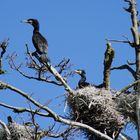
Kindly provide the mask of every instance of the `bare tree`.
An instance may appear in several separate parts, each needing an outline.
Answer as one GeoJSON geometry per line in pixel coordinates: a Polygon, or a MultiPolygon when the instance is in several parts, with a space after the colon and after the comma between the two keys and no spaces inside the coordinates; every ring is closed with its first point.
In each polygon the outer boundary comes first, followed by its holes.
{"type": "MultiPolygon", "coordinates": [[[[107,39],[106,49],[105,53],[104,62],[104,70],[103,72],[104,76],[102,84],[98,85],[91,85],[87,87],[80,89],[72,89],[68,84],[66,79],[74,74],[71,68],[70,59],[65,58],[59,63],[54,65],[50,62],[43,62],[38,54],[32,55],[27,44],[26,45],[27,52],[26,67],[29,71],[33,70],[35,76],[31,76],[27,74],[21,68],[23,64],[17,64],[15,59],[17,56],[14,52],[12,55],[8,55],[8,61],[11,68],[24,77],[28,79],[36,80],[42,82],[53,84],[60,87],[64,87],[65,97],[66,103],[69,109],[69,115],[65,116],[61,116],[48,107],[48,105],[41,103],[33,98],[30,94],[14,86],[3,81],[0,81],[0,90],[8,90],[13,92],[20,96],[28,101],[30,107],[17,107],[16,104],[14,106],[7,104],[3,102],[0,102],[0,106],[10,109],[19,114],[24,113],[29,113],[30,115],[31,122],[24,122],[22,125],[14,121],[11,116],[7,116],[8,122],[7,124],[0,120],[0,140],[23,140],[39,140],[45,137],[50,137],[57,138],[61,137],[65,140],[72,136],[73,132],[79,132],[84,134],[88,139],[109,140],[116,139],[119,137],[123,140],[127,140],[132,139],[120,131],[125,127],[127,123],[131,122],[135,125],[138,131],[138,137],[140,140],[140,79],[140,48],[139,33],[138,29],[139,27],[138,12],[136,7],[137,5],[135,0],[124,0],[124,2],[128,3],[128,8],[124,8],[131,16],[132,25],[131,29],[133,40],[131,41],[125,36],[125,40],[107,39]],[[111,68],[112,63],[115,55],[115,51],[112,46],[111,42],[126,43],[135,50],[135,55],[136,59],[134,63],[128,61],[127,64],[120,66],[111,68]],[[110,78],[111,70],[124,70],[124,69],[128,70],[133,76],[135,81],[129,85],[128,85],[119,91],[115,91],[111,89],[110,84],[110,78]],[[64,130],[54,131],[55,123],[53,124],[45,130],[41,129],[41,125],[36,122],[36,116],[48,118],[52,118],[54,121],[65,125],[64,130]],[[135,70],[130,66],[135,65],[135,70]],[[36,109],[32,109],[33,105],[36,109]]],[[[5,54],[9,39],[0,44],[1,51],[0,64],[0,73],[1,75],[5,73],[2,66],[4,62],[2,58],[5,54]]]]}

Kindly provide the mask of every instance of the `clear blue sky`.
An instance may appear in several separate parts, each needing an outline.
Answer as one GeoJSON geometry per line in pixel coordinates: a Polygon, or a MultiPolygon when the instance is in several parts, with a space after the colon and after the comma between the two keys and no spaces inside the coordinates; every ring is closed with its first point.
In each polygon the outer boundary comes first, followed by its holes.
{"type": "MultiPolygon", "coordinates": [[[[30,50],[35,51],[31,41],[32,31],[32,27],[29,25],[20,23],[21,20],[31,18],[35,18],[39,20],[40,24],[40,32],[47,38],[49,45],[49,56],[53,64],[58,63],[63,57],[70,58],[73,65],[72,69],[85,69],[87,74],[87,80],[92,83],[98,84],[102,82],[103,74],[103,62],[105,47],[106,42],[105,39],[123,39],[122,35],[124,35],[131,39],[130,25],[131,26],[129,14],[122,9],[127,5],[123,0],[87,0],[89,1],[81,0],[68,0],[70,1],[62,0],[40,0],[42,1],[26,0],[22,1],[16,0],[11,1],[7,0],[1,0],[0,17],[0,41],[6,38],[10,38],[9,46],[7,52],[8,53],[16,52],[18,54],[17,63],[24,62],[26,49],[25,47],[25,43],[28,43],[30,50]]],[[[34,98],[44,103],[50,99],[54,99],[50,105],[51,108],[60,114],[63,112],[63,104],[59,107],[58,105],[62,103],[62,99],[55,100],[55,97],[61,95],[65,92],[62,87],[58,87],[53,85],[47,84],[25,79],[14,71],[10,69],[6,61],[5,60],[4,68],[8,69],[7,74],[3,76],[0,76],[1,79],[21,89],[30,94],[34,93],[34,98]],[[62,112],[59,111],[61,107],[62,112]]],[[[134,61],[134,50],[128,46],[124,44],[113,43],[112,45],[115,49],[116,53],[114,61],[112,66],[117,66],[123,64],[128,60],[134,61]]],[[[118,90],[122,88],[133,81],[133,79],[130,74],[126,71],[113,71],[111,75],[111,87],[118,90]]],[[[25,101],[22,102],[22,97],[14,95],[9,92],[5,95],[2,91],[1,100],[13,105],[16,101],[17,106],[24,105],[25,101]]],[[[13,115],[14,114],[10,111],[0,107],[0,119],[6,121],[5,118],[8,114],[13,115]]],[[[69,78],[68,82],[73,89],[75,87],[80,77],[76,76],[75,77],[69,78]]],[[[18,115],[14,115],[16,120],[18,119],[18,115]]],[[[23,72],[32,73],[27,70],[23,72]]],[[[43,125],[44,120],[40,120],[43,125]]],[[[136,134],[133,134],[134,139],[136,134]]],[[[24,115],[20,115],[21,117],[24,115]]]]}

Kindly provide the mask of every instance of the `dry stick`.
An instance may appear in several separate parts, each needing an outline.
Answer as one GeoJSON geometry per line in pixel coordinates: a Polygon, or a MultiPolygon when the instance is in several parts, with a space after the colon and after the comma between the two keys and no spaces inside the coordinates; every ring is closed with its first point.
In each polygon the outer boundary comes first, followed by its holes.
{"type": "Polygon", "coordinates": [[[10,85],[1,81],[0,82],[0,89],[8,89],[15,92],[19,94],[28,100],[36,106],[39,107],[39,108],[44,110],[49,113],[49,117],[53,118],[55,121],[69,125],[74,126],[81,128],[87,129],[88,131],[101,138],[105,140],[113,140],[113,139],[106,135],[87,125],[79,122],[72,121],[68,119],[63,118],[58,115],[49,108],[48,107],[41,104],[29,96],[29,95],[13,86],[10,85]]]}
{"type": "Polygon", "coordinates": [[[111,66],[114,56],[115,53],[113,48],[111,47],[111,43],[108,42],[107,44],[107,48],[105,53],[104,64],[104,73],[103,86],[104,86],[106,90],[110,90],[110,72],[111,66]]]}

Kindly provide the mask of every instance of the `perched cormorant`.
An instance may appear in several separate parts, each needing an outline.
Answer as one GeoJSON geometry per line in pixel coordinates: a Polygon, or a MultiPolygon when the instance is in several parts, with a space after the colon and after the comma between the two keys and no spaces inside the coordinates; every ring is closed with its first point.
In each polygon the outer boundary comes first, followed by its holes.
{"type": "Polygon", "coordinates": [[[81,88],[83,88],[90,85],[90,83],[86,82],[86,72],[83,70],[78,69],[78,70],[73,71],[81,76],[81,78],[78,83],[78,87],[81,88]]]}
{"type": "Polygon", "coordinates": [[[36,51],[32,54],[39,53],[37,54],[41,55],[42,59],[44,56],[44,58],[48,58],[46,57],[48,50],[48,44],[47,40],[43,37],[39,31],[39,24],[38,20],[34,19],[26,19],[28,20],[23,20],[22,22],[31,24],[34,28],[33,33],[32,40],[33,44],[36,49],[36,51]]]}

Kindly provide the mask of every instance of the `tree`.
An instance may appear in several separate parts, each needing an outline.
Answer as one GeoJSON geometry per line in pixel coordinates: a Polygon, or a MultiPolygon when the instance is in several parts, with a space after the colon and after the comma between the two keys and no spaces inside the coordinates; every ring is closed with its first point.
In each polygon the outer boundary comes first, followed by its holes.
{"type": "MultiPolygon", "coordinates": [[[[105,53],[104,64],[104,77],[102,85],[96,86],[86,87],[82,89],[77,89],[73,90],[67,83],[67,77],[73,75],[73,72],[69,72],[70,68],[70,59],[64,59],[59,63],[53,66],[52,62],[43,63],[38,55],[33,56],[29,50],[28,44],[26,45],[27,53],[27,61],[26,66],[29,72],[31,69],[37,75],[31,76],[27,74],[22,71],[21,64],[16,64],[15,61],[16,54],[9,55],[8,58],[10,67],[15,70],[23,76],[28,79],[36,80],[41,82],[50,83],[59,86],[63,86],[66,92],[65,96],[66,102],[69,107],[69,114],[71,115],[63,116],[59,115],[48,106],[49,102],[45,104],[40,102],[35,99],[29,94],[12,85],[2,81],[0,83],[0,89],[5,91],[9,90],[14,93],[18,94],[24,98],[28,101],[29,106],[24,107],[12,106],[5,103],[1,101],[0,105],[12,110],[16,113],[20,114],[23,113],[30,113],[30,122],[24,122],[24,124],[19,124],[13,121],[9,115],[8,120],[8,125],[1,121],[0,120],[1,128],[2,139],[6,138],[7,139],[16,138],[20,139],[22,137],[29,139],[37,140],[47,136],[56,138],[61,137],[65,139],[69,138],[73,132],[77,132],[77,134],[80,129],[89,139],[105,139],[110,140],[114,138],[120,137],[123,139],[128,139],[128,137],[120,132],[127,123],[132,122],[137,126],[138,134],[139,139],[140,137],[139,103],[139,84],[140,62],[139,39],[139,34],[138,30],[139,22],[137,18],[138,12],[136,8],[136,4],[135,0],[123,0],[129,4],[129,7],[124,9],[131,15],[132,26],[131,31],[132,31],[133,41],[130,41],[126,36],[125,39],[127,40],[117,40],[107,39],[107,48],[105,53]],[[117,42],[126,43],[135,50],[136,60],[137,61],[133,63],[129,62],[127,64],[117,67],[110,68],[114,57],[114,50],[112,47],[110,42],[117,42]],[[119,91],[113,91],[110,87],[110,71],[116,69],[127,69],[131,73],[135,80],[134,83],[131,84],[119,91]],[[60,128],[59,132],[53,132],[54,128],[58,125],[53,124],[46,130],[42,130],[36,120],[37,115],[41,117],[49,118],[53,118],[54,122],[65,124],[68,128],[64,127],[62,131],[60,128]],[[131,69],[131,65],[135,65],[136,70],[131,69]]],[[[1,42],[1,58],[0,71],[1,75],[5,73],[2,66],[3,62],[2,59],[6,52],[6,49],[8,45],[8,40],[1,42]]]]}

